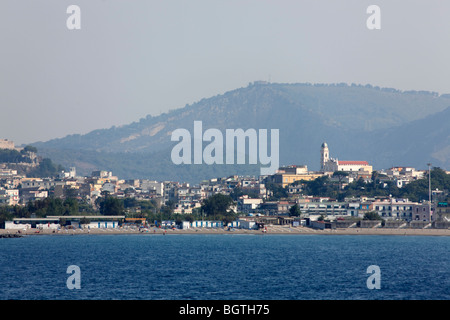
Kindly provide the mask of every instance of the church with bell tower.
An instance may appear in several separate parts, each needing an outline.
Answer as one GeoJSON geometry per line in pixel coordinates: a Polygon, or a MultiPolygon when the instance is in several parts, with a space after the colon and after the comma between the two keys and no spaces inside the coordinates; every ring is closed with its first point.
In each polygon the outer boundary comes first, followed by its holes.
{"type": "Polygon", "coordinates": [[[329,151],[328,146],[326,142],[324,142],[321,147],[321,171],[324,172],[325,172],[326,165],[329,160],[329,151]]]}
{"type": "Polygon", "coordinates": [[[321,146],[321,172],[334,172],[338,171],[351,172],[365,172],[371,174],[373,169],[371,165],[366,161],[340,161],[336,158],[331,158],[328,146],[325,141],[321,146]]]}

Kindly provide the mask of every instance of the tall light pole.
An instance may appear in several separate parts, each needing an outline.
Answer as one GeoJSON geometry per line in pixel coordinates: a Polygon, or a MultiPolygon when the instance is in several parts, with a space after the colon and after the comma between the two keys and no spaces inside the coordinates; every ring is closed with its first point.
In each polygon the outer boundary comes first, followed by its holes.
{"type": "Polygon", "coordinates": [[[428,165],[428,170],[429,180],[428,178],[429,186],[429,204],[428,202],[429,206],[429,210],[430,222],[431,224],[431,163],[426,164],[428,165]]]}

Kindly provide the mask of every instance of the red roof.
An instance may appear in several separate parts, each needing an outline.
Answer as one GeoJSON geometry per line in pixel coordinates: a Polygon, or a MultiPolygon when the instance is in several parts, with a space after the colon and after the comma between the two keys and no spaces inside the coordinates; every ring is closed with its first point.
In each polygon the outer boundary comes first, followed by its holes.
{"type": "Polygon", "coordinates": [[[367,166],[369,165],[367,161],[338,161],[338,164],[341,165],[363,165],[367,166]]]}

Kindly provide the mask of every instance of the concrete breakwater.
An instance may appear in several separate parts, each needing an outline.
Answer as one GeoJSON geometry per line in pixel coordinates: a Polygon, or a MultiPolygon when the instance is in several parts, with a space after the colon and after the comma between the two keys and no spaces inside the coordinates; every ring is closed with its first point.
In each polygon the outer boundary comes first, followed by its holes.
{"type": "Polygon", "coordinates": [[[19,238],[23,236],[19,234],[0,234],[0,238],[19,238]]]}

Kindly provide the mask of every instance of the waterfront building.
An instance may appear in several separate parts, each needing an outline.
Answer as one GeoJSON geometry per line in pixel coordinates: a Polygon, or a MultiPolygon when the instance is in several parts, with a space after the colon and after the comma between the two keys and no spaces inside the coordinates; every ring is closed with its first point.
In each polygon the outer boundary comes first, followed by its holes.
{"type": "Polygon", "coordinates": [[[120,224],[124,222],[125,216],[110,216],[103,215],[99,216],[47,216],[47,219],[54,219],[58,220],[60,224],[64,224],[72,226],[74,228],[93,228],[106,229],[117,228],[120,224]]]}
{"type": "Polygon", "coordinates": [[[239,212],[248,213],[252,213],[257,211],[261,203],[263,203],[263,199],[259,198],[249,198],[248,195],[240,196],[237,202],[237,207],[239,212]]]}
{"type": "Polygon", "coordinates": [[[5,221],[5,229],[12,230],[23,230],[32,228],[41,229],[58,229],[60,226],[59,219],[55,218],[15,218],[11,221],[5,221]]]}
{"type": "Polygon", "coordinates": [[[412,209],[412,213],[411,220],[431,222],[435,220],[434,218],[433,211],[433,206],[430,206],[428,202],[424,203],[416,204],[414,204],[412,209]],[[431,208],[431,213],[430,211],[431,208]]]}
{"type": "Polygon", "coordinates": [[[443,202],[438,202],[436,209],[436,220],[443,221],[450,221],[450,207],[447,201],[441,201],[443,202]]]}
{"type": "Polygon", "coordinates": [[[58,229],[63,225],[70,226],[73,228],[109,229],[118,227],[120,223],[124,220],[125,216],[48,216],[45,218],[40,217],[24,218],[15,218],[11,221],[5,221],[5,229],[13,229],[18,230],[34,228],[37,229],[58,229]]]}
{"type": "Polygon", "coordinates": [[[398,219],[407,220],[409,221],[413,219],[413,212],[419,204],[416,202],[412,202],[407,199],[401,199],[390,198],[386,199],[381,199],[373,201],[371,205],[371,209],[378,213],[380,217],[389,220],[398,219]]]}

